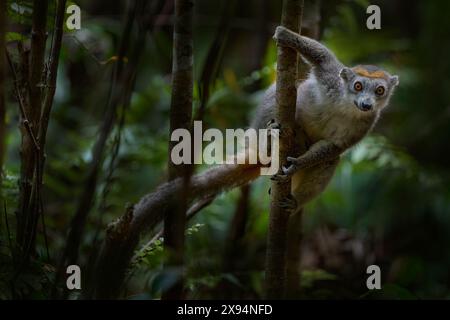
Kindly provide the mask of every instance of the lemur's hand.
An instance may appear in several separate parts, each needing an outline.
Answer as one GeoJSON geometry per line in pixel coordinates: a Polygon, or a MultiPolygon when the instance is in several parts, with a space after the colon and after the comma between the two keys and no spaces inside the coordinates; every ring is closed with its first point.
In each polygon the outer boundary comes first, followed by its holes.
{"type": "Polygon", "coordinates": [[[292,45],[293,35],[295,36],[296,34],[288,29],[282,26],[278,26],[275,31],[273,38],[277,43],[279,45],[287,46],[291,46],[292,45]]]}
{"type": "Polygon", "coordinates": [[[278,123],[277,123],[275,119],[272,119],[267,122],[266,127],[269,131],[274,130],[281,130],[281,125],[278,123]]]}

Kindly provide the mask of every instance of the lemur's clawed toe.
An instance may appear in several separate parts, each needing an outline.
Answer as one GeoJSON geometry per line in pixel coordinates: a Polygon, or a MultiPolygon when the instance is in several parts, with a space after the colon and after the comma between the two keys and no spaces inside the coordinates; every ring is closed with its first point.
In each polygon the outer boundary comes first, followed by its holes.
{"type": "Polygon", "coordinates": [[[290,178],[290,176],[283,174],[278,173],[270,177],[271,180],[279,183],[283,183],[289,180],[290,178]]]}
{"type": "Polygon", "coordinates": [[[284,209],[288,212],[290,213],[294,213],[297,209],[298,208],[298,204],[295,198],[291,195],[289,195],[289,196],[282,200],[278,202],[278,206],[284,209]]]}
{"type": "Polygon", "coordinates": [[[288,164],[287,166],[282,166],[282,170],[283,174],[287,176],[292,176],[297,170],[298,172],[299,167],[298,163],[298,159],[293,157],[289,157],[287,158],[288,164]]]}

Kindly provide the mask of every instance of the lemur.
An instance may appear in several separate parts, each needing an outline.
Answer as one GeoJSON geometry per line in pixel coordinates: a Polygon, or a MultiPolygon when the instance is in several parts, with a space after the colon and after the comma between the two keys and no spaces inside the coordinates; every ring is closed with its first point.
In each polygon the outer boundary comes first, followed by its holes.
{"type": "MultiPolygon", "coordinates": [[[[398,76],[392,75],[376,66],[362,65],[351,68],[344,66],[329,49],[315,40],[302,36],[283,27],[277,27],[274,38],[279,46],[286,46],[297,50],[312,67],[309,77],[297,87],[297,100],[295,122],[305,134],[310,146],[304,154],[298,157],[293,156],[287,159],[290,164],[287,168],[283,168],[283,173],[272,177],[276,179],[292,179],[292,198],[287,209],[292,213],[300,209],[323,191],[332,178],[341,154],[361,140],[373,127],[377,121],[381,112],[388,104],[390,98],[399,82],[398,76]]],[[[215,195],[221,191],[248,183],[259,176],[261,165],[241,164],[216,166],[191,178],[190,187],[191,199],[215,195]]],[[[183,182],[179,179],[160,186],[157,191],[142,199],[137,205],[160,212],[168,202],[174,201],[173,195],[182,188],[183,182]]],[[[267,91],[252,124],[255,129],[265,128],[275,117],[277,105],[275,97],[275,85],[272,85],[267,91]]]]}
{"type": "MultiPolygon", "coordinates": [[[[274,179],[292,178],[291,194],[295,200],[290,206],[291,210],[300,209],[307,203],[323,191],[330,181],[339,161],[340,154],[360,141],[375,125],[382,110],[387,106],[395,88],[399,83],[399,78],[373,65],[361,65],[351,68],[344,66],[328,48],[314,40],[297,34],[279,25],[276,29],[274,37],[278,45],[290,47],[298,50],[301,55],[312,67],[312,71],[307,79],[297,87],[297,100],[295,122],[305,134],[310,146],[306,153],[298,157],[288,157],[287,161],[290,165],[282,170],[284,174],[278,175],[274,179]]],[[[272,85],[268,90],[253,122],[253,128],[263,128],[268,123],[273,122],[276,112],[275,85],[272,85]]]]}

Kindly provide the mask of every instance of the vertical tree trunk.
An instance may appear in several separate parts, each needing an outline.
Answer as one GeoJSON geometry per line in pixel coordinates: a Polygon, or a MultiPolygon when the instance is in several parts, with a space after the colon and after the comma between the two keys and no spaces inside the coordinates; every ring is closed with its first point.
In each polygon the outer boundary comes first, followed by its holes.
{"type": "MultiPolygon", "coordinates": [[[[290,196],[291,190],[291,185],[290,181],[282,182],[273,181],[272,186],[269,225],[267,244],[265,284],[266,298],[271,299],[279,299],[283,297],[285,292],[287,235],[289,213],[278,204],[283,201],[290,196]]],[[[277,69],[276,98],[278,109],[277,120],[282,126],[282,132],[280,136],[280,141],[279,156],[281,165],[286,165],[286,158],[295,154],[295,127],[294,118],[296,107],[297,92],[295,85],[297,74],[297,55],[296,51],[290,48],[278,46],[277,69]]],[[[303,0],[284,0],[283,4],[281,25],[294,31],[298,31],[299,19],[302,13],[303,5],[303,0]]]]}
{"type": "MultiPolygon", "coordinates": [[[[192,114],[193,80],[193,49],[192,30],[194,6],[193,0],[176,0],[175,5],[175,23],[173,35],[172,98],[170,113],[170,133],[179,128],[191,130],[192,114]]],[[[180,299],[183,295],[183,268],[187,202],[189,185],[188,184],[191,172],[191,166],[187,165],[174,165],[171,159],[171,153],[173,146],[177,143],[169,142],[169,181],[179,177],[183,177],[185,182],[181,192],[178,196],[180,201],[173,205],[169,213],[165,216],[164,223],[164,247],[168,255],[167,266],[177,268],[180,272],[181,277],[172,288],[163,294],[163,299],[180,299]]]]}
{"type": "Polygon", "coordinates": [[[304,210],[302,209],[290,215],[289,219],[288,228],[288,238],[286,266],[286,298],[291,299],[299,298],[301,283],[301,272],[300,268],[301,256],[301,247],[303,235],[302,230],[303,223],[302,225],[303,214],[304,210]]]}
{"type": "Polygon", "coordinates": [[[6,146],[5,148],[6,122],[6,114],[5,91],[5,52],[6,48],[5,46],[6,24],[6,0],[0,0],[0,193],[1,191],[2,180],[3,174],[3,163],[4,165],[6,146]]]}
{"type": "Polygon", "coordinates": [[[49,63],[49,68],[47,82],[48,89],[46,93],[40,120],[40,124],[38,136],[38,139],[40,147],[40,172],[41,174],[38,178],[38,184],[42,184],[42,177],[45,159],[45,148],[47,131],[55,93],[56,91],[56,84],[60,54],[61,46],[62,46],[63,28],[66,4],[66,0],[57,0],[56,17],[54,24],[54,32],[53,41],[50,54],[49,63]]]}
{"type": "Polygon", "coordinates": [[[38,220],[38,212],[32,194],[33,189],[35,168],[38,160],[38,147],[36,138],[38,134],[40,116],[41,114],[43,90],[43,79],[45,52],[47,35],[46,31],[48,0],[34,0],[33,5],[32,31],[31,40],[31,54],[29,84],[29,103],[24,111],[27,119],[22,119],[22,122],[29,122],[23,124],[22,129],[21,164],[21,170],[19,200],[19,207],[17,219],[17,239],[19,247],[22,248],[24,260],[28,259],[30,253],[34,252],[34,241],[36,228],[38,220]]]}
{"type": "Polygon", "coordinates": [[[249,207],[250,205],[250,185],[246,185],[240,188],[241,195],[239,199],[228,231],[227,238],[225,245],[225,251],[223,264],[224,272],[233,272],[235,265],[235,258],[239,256],[239,248],[243,237],[244,237],[247,224],[249,207]]]}
{"type": "MultiPolygon", "coordinates": [[[[301,248],[303,236],[302,223],[304,210],[303,209],[296,212],[289,217],[288,230],[288,235],[286,275],[286,296],[291,299],[298,298],[301,292],[301,271],[300,267],[301,263],[301,248]]],[[[302,34],[314,39],[318,39],[320,32],[320,0],[308,1],[304,9],[304,19],[301,19],[299,27],[302,34]],[[303,27],[302,26],[302,20],[304,20],[303,27]]],[[[300,57],[298,65],[298,73],[297,77],[299,82],[306,79],[310,68],[300,57]]],[[[301,155],[306,149],[302,144],[299,151],[301,155]]]]}

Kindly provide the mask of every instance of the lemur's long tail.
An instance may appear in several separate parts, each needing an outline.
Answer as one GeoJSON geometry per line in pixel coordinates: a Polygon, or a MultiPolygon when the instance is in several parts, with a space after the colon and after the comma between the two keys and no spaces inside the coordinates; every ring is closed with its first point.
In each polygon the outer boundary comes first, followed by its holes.
{"type": "MultiPolygon", "coordinates": [[[[179,178],[170,182],[164,183],[153,192],[145,196],[133,207],[129,207],[124,215],[109,227],[100,253],[97,260],[95,279],[87,293],[87,297],[102,299],[109,299],[116,298],[120,291],[120,287],[123,280],[131,258],[140,238],[144,231],[155,226],[163,220],[164,216],[172,203],[178,201],[178,197],[184,185],[183,180],[179,178]]],[[[202,173],[192,176],[190,184],[190,202],[197,199],[213,196],[221,192],[246,184],[257,178],[260,174],[261,164],[233,164],[214,167],[202,173]]]]}
{"type": "MultiPolygon", "coordinates": [[[[225,164],[206,170],[205,172],[192,176],[189,187],[189,203],[195,200],[214,196],[220,193],[246,184],[258,178],[260,174],[261,164],[225,164]]],[[[163,219],[164,215],[170,204],[179,200],[178,197],[183,187],[183,181],[181,177],[172,181],[165,183],[157,188],[154,192],[142,198],[133,208],[134,219],[140,220],[139,226],[144,227],[153,227],[163,219]]]]}

